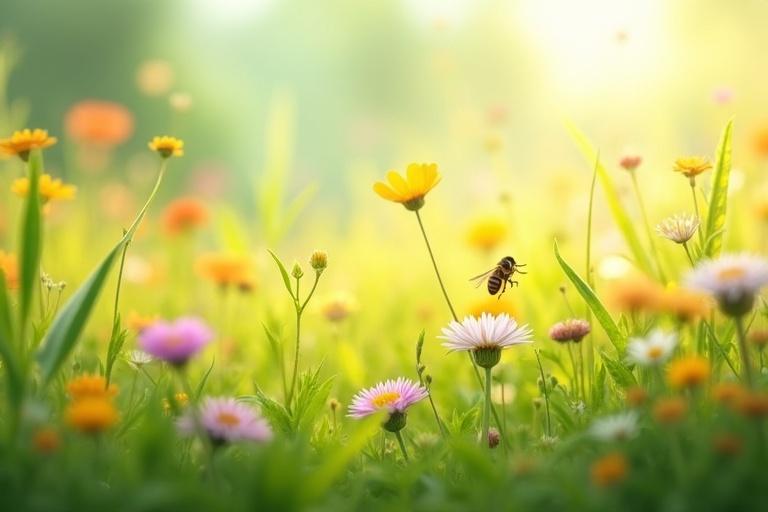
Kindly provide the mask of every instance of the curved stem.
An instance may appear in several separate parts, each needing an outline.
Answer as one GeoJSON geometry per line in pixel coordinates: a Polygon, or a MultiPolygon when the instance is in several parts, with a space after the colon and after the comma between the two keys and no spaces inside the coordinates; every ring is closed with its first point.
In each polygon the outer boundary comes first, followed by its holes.
{"type": "Polygon", "coordinates": [[[689,248],[687,242],[683,242],[682,244],[688,258],[689,262],[690,262],[692,267],[695,267],[695,263],[689,248]]]}
{"type": "Polygon", "coordinates": [[[458,322],[459,320],[457,315],[450,300],[440,274],[438,268],[432,249],[430,244],[418,210],[416,210],[415,213],[432,263],[436,276],[449,309],[454,320],[458,322]]]}
{"type": "Polygon", "coordinates": [[[740,352],[742,361],[742,375],[747,384],[750,388],[753,387],[753,380],[751,362],[749,355],[743,316],[738,316],[733,319],[736,325],[740,352]]]}
{"type": "Polygon", "coordinates": [[[409,457],[406,449],[405,444],[400,431],[396,431],[395,434],[399,444],[401,451],[406,462],[409,462],[409,457]]]}

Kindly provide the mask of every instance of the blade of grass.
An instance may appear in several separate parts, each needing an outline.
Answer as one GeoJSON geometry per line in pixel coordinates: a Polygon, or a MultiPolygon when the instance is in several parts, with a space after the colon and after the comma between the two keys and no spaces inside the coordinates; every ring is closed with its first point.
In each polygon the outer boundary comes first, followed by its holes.
{"type": "Polygon", "coordinates": [[[710,198],[706,222],[706,242],[704,253],[711,258],[716,257],[721,253],[726,215],[728,188],[732,159],[732,134],[733,120],[730,120],[723,130],[716,153],[716,163],[712,178],[712,190],[710,198]]]}
{"type": "MultiPolygon", "coordinates": [[[[21,235],[19,290],[20,298],[19,302],[20,324],[22,333],[26,332],[34,295],[39,286],[39,272],[42,243],[42,232],[41,207],[39,191],[39,180],[43,166],[43,162],[41,150],[37,149],[30,151],[28,165],[28,191],[24,206],[21,229],[21,235]]],[[[22,339],[22,344],[26,341],[22,339]]]]}
{"type": "Polygon", "coordinates": [[[620,356],[623,354],[624,350],[625,341],[616,324],[602,303],[592,289],[572,268],[561,256],[556,239],[554,245],[554,253],[556,258],[562,269],[591,310],[595,317],[601,325],[620,356]]]}

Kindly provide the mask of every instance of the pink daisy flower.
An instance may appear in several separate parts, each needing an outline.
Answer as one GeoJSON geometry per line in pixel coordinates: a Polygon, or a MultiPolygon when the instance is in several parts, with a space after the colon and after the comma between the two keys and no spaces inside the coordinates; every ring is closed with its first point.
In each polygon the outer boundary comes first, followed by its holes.
{"type": "Polygon", "coordinates": [[[213,339],[213,334],[209,327],[199,319],[190,317],[182,317],[171,323],[162,321],[156,322],[143,330],[139,336],[139,344],[142,350],[152,356],[163,360],[177,366],[183,366],[187,360],[198,352],[213,339]]]}
{"type": "Polygon", "coordinates": [[[359,392],[353,398],[349,410],[348,416],[357,419],[365,417],[385,409],[390,413],[405,413],[407,408],[428,396],[427,389],[411,380],[401,377],[396,380],[391,379],[359,392]]]}
{"type": "MultiPolygon", "coordinates": [[[[222,397],[216,398],[209,397],[205,399],[199,410],[199,423],[213,442],[219,444],[240,441],[266,442],[272,439],[273,433],[269,424],[255,409],[233,398],[222,397]]],[[[183,434],[192,435],[196,432],[195,418],[189,412],[177,421],[177,426],[183,434]]]]}

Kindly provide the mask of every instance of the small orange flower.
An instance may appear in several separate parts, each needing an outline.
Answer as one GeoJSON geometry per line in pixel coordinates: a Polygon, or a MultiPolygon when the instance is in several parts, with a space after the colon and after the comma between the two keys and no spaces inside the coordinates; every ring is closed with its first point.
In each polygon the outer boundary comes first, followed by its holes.
{"type": "Polygon", "coordinates": [[[357,310],[357,304],[355,298],[351,294],[344,292],[336,292],[321,302],[320,311],[327,320],[333,323],[340,323],[357,310]]]}
{"type": "Polygon", "coordinates": [[[2,270],[8,289],[16,289],[18,286],[18,262],[16,257],[14,254],[10,254],[0,250],[0,270],[2,270]]]}
{"type": "Polygon", "coordinates": [[[639,167],[642,162],[642,157],[638,155],[626,155],[620,159],[620,166],[624,169],[631,172],[635,170],[639,167]]]}
{"type": "Polygon", "coordinates": [[[163,222],[166,232],[173,235],[188,232],[205,224],[208,218],[208,210],[202,202],[192,197],[180,198],[172,202],[167,206],[163,215],[163,222]]]}
{"type": "Polygon", "coordinates": [[[743,439],[731,433],[722,433],[715,436],[712,441],[715,452],[721,455],[730,457],[738,455],[741,451],[743,446],[743,439]]]}
{"type": "Polygon", "coordinates": [[[763,350],[768,344],[768,329],[753,329],[749,334],[749,341],[759,350],[763,350]]]}
{"type": "Polygon", "coordinates": [[[424,205],[424,196],[438,184],[441,178],[438,172],[437,164],[433,163],[427,164],[413,163],[407,166],[406,179],[395,171],[389,171],[387,175],[388,183],[378,182],[374,184],[373,190],[381,197],[387,200],[403,204],[408,210],[417,211],[424,205]]]}
{"type": "Polygon", "coordinates": [[[60,438],[58,433],[53,427],[43,427],[36,430],[33,435],[32,440],[33,445],[37,451],[43,454],[49,454],[57,451],[60,445],[60,438]]]}
{"type": "Polygon", "coordinates": [[[637,408],[638,407],[642,407],[646,402],[648,398],[648,394],[646,390],[639,386],[634,386],[626,389],[626,401],[629,406],[637,408]]]}
{"type": "Polygon", "coordinates": [[[629,465],[623,454],[616,452],[604,456],[594,462],[591,467],[591,477],[592,481],[596,486],[603,487],[609,487],[617,484],[621,482],[627,477],[629,470],[629,465]]]}
{"type": "Polygon", "coordinates": [[[669,366],[667,375],[667,379],[671,387],[678,389],[683,388],[694,388],[700,386],[709,378],[710,372],[710,364],[707,359],[697,356],[690,356],[685,358],[675,360],[669,366]]]}
{"type": "MultiPolygon", "coordinates": [[[[61,179],[54,179],[48,173],[40,175],[38,184],[39,190],[39,194],[43,203],[47,203],[53,200],[70,200],[74,198],[76,191],[76,187],[72,185],[63,183],[61,179]]],[[[19,197],[26,198],[29,192],[29,179],[26,177],[15,179],[10,190],[19,197]]]]}
{"type": "Polygon", "coordinates": [[[105,147],[110,147],[118,145],[129,139],[133,132],[134,124],[133,116],[129,110],[118,103],[96,100],[85,100],[74,105],[66,114],[65,125],[67,133],[76,142],[105,147]]]}
{"type": "Polygon", "coordinates": [[[746,391],[742,385],[734,382],[720,382],[713,387],[712,392],[712,399],[716,402],[724,406],[731,407],[735,407],[739,402],[746,391]]]}
{"type": "Polygon", "coordinates": [[[0,154],[4,154],[10,156],[18,156],[24,161],[28,160],[29,152],[34,149],[44,149],[53,145],[57,142],[57,138],[49,136],[47,130],[37,129],[32,130],[28,129],[14,132],[10,138],[4,139],[0,139],[0,154]]]}
{"type": "Polygon", "coordinates": [[[204,277],[212,281],[216,284],[224,288],[229,286],[246,287],[250,288],[253,284],[253,280],[250,261],[246,257],[237,255],[222,253],[217,254],[207,254],[200,257],[197,263],[198,272],[204,277]]]}
{"type": "Polygon", "coordinates": [[[142,315],[134,311],[131,311],[128,317],[127,322],[128,327],[132,330],[137,333],[141,333],[145,329],[155,323],[159,318],[157,315],[149,316],[151,315],[142,315]]]}
{"type": "Polygon", "coordinates": [[[760,391],[746,391],[737,402],[737,407],[739,412],[746,417],[754,419],[761,419],[768,416],[768,393],[760,391]]]}
{"type": "Polygon", "coordinates": [[[184,155],[184,142],[180,139],[169,136],[155,136],[148,144],[149,149],[158,152],[163,158],[180,157],[184,155]]]}
{"type": "Polygon", "coordinates": [[[706,158],[694,156],[687,157],[683,157],[676,160],[674,165],[673,170],[682,174],[692,180],[698,175],[712,168],[711,163],[706,158]]]}
{"type": "Polygon", "coordinates": [[[752,138],[753,146],[754,150],[758,157],[765,158],[763,157],[768,157],[768,125],[763,125],[755,131],[752,138]]]}
{"type": "Polygon", "coordinates": [[[711,301],[707,296],[684,289],[680,288],[666,289],[661,295],[657,305],[658,311],[672,315],[680,322],[689,323],[705,316],[709,313],[712,307],[711,301]]]}
{"type": "Polygon", "coordinates": [[[97,434],[105,431],[115,424],[118,419],[117,411],[111,401],[106,398],[89,397],[76,400],[67,408],[66,414],[67,422],[74,428],[83,433],[92,434],[97,434]]]}
{"type": "Polygon", "coordinates": [[[613,304],[618,310],[629,312],[654,311],[658,304],[663,293],[663,288],[658,284],[643,276],[635,275],[618,280],[613,282],[608,292],[609,302],[613,304]]]}
{"type": "Polygon", "coordinates": [[[118,391],[117,387],[112,383],[107,388],[107,383],[104,377],[97,375],[83,375],[73,379],[68,383],[67,388],[70,395],[74,400],[78,400],[88,398],[101,398],[105,399],[110,398],[116,395],[118,391]]]}
{"type": "Polygon", "coordinates": [[[661,399],[654,405],[653,411],[653,415],[657,422],[668,425],[676,424],[682,420],[688,409],[686,401],[679,397],[672,397],[661,399]]]}

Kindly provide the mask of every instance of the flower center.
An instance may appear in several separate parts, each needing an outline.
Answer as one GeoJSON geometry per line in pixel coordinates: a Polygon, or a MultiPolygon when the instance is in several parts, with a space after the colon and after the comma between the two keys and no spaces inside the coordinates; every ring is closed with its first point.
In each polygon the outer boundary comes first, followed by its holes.
{"type": "Polygon", "coordinates": [[[234,427],[240,424],[240,418],[234,414],[227,412],[222,412],[217,415],[217,420],[219,423],[228,427],[234,427]]]}
{"type": "Polygon", "coordinates": [[[379,408],[390,405],[400,398],[400,394],[397,392],[385,392],[375,397],[372,401],[373,405],[379,408]]]}
{"type": "Polygon", "coordinates": [[[653,346],[648,349],[648,357],[653,360],[657,360],[661,357],[663,353],[663,349],[661,347],[657,346],[653,346]]]}
{"type": "Polygon", "coordinates": [[[741,267],[729,267],[721,270],[718,274],[718,279],[722,281],[726,281],[738,279],[745,275],[745,270],[741,267]]]}

